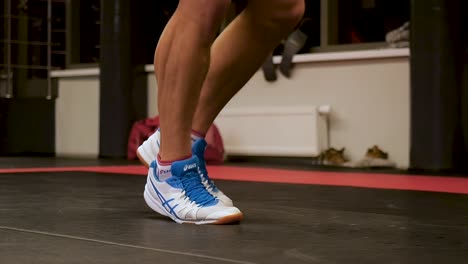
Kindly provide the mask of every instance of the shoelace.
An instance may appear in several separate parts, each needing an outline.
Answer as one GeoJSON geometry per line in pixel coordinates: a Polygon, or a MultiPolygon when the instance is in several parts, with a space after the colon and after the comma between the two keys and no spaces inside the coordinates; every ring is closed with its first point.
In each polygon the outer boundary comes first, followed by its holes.
{"type": "Polygon", "coordinates": [[[189,172],[181,178],[181,183],[183,184],[186,196],[192,201],[201,206],[205,206],[209,204],[214,202],[216,198],[211,195],[205,188],[201,182],[198,174],[193,172],[189,172]]]}
{"type": "MultiPolygon", "coordinates": [[[[200,165],[199,167],[201,175],[202,178],[204,182],[207,182],[211,189],[215,192],[219,191],[218,190],[218,189],[212,180],[208,177],[207,172],[205,165],[200,165]]],[[[203,161],[202,159],[201,164],[204,164],[204,160],[203,161]]]]}

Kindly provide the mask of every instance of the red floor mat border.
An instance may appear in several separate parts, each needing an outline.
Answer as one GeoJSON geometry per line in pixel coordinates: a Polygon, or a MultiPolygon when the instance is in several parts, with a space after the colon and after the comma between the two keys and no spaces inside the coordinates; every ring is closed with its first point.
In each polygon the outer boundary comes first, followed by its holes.
{"type": "MultiPolygon", "coordinates": [[[[404,175],[362,173],[342,172],[324,172],[260,168],[224,166],[209,166],[210,175],[213,179],[254,182],[321,185],[357,187],[367,188],[421,191],[468,194],[468,178],[404,175]]],[[[142,166],[99,166],[97,167],[71,167],[49,168],[22,168],[0,169],[0,173],[33,173],[56,172],[91,172],[136,175],[147,175],[147,169],[142,166]]]]}

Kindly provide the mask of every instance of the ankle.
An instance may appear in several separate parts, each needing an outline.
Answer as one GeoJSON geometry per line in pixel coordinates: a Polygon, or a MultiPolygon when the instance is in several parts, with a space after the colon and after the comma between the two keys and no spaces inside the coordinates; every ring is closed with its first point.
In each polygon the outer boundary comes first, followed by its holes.
{"type": "Polygon", "coordinates": [[[206,135],[206,134],[200,131],[199,131],[192,129],[191,134],[191,138],[192,144],[196,141],[200,139],[204,139],[206,135]]]}
{"type": "Polygon", "coordinates": [[[159,153],[157,156],[157,161],[158,165],[163,166],[168,166],[172,165],[172,163],[179,161],[186,160],[192,157],[192,154],[188,154],[180,157],[181,158],[169,159],[171,160],[165,159],[163,159],[159,153]]]}

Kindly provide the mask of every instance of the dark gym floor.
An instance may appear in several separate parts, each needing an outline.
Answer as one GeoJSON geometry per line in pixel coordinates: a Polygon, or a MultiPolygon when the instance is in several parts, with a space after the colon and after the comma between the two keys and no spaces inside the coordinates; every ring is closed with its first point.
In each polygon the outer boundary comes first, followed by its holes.
{"type": "MultiPolygon", "coordinates": [[[[288,184],[216,180],[217,185],[234,200],[236,205],[245,213],[245,220],[240,224],[224,226],[209,226],[179,225],[147,209],[141,196],[146,177],[133,175],[86,172],[38,172],[32,173],[0,173],[0,263],[246,263],[464,263],[468,263],[468,195],[452,193],[394,190],[300,184],[288,184]]],[[[30,167],[77,166],[79,162],[44,158],[30,162],[30,167]]],[[[2,168],[27,167],[28,159],[8,159],[10,166],[3,163],[2,168]],[[23,166],[16,165],[16,161],[22,161],[23,166]]],[[[85,166],[110,165],[108,161],[92,162],[84,162],[85,166]]]]}

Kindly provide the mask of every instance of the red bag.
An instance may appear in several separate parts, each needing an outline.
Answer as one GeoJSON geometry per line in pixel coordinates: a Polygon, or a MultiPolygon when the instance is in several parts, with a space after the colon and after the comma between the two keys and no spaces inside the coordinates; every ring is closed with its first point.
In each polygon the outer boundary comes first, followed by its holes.
{"type": "Polygon", "coordinates": [[[225,159],[225,153],[224,146],[221,134],[219,130],[214,123],[208,130],[205,139],[207,143],[207,147],[205,151],[204,157],[207,164],[223,164],[223,163],[225,159]]]}
{"type": "MultiPolygon", "coordinates": [[[[132,127],[129,137],[127,151],[127,160],[137,160],[136,152],[138,147],[156,131],[159,127],[159,116],[157,116],[153,118],[149,118],[142,120],[136,121],[132,127]]],[[[205,151],[204,157],[207,164],[222,164],[224,161],[224,156],[225,154],[223,141],[219,129],[213,124],[209,129],[206,134],[205,139],[207,143],[207,147],[205,151]]]]}
{"type": "Polygon", "coordinates": [[[159,116],[157,116],[153,118],[149,118],[142,120],[136,121],[133,125],[130,132],[129,137],[127,149],[127,160],[137,160],[136,152],[139,146],[147,139],[158,129],[159,125],[159,116]]]}

